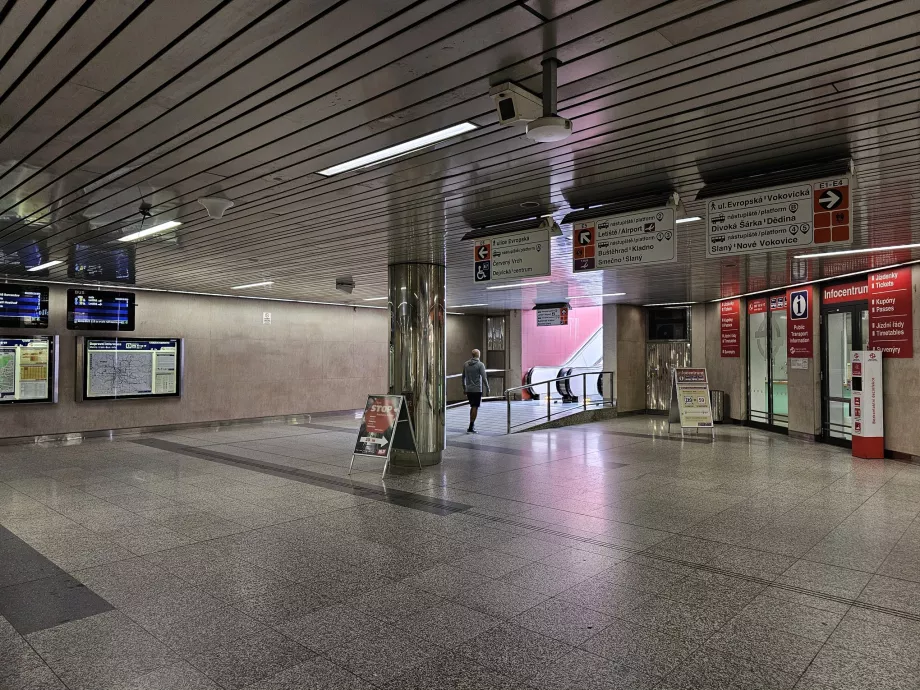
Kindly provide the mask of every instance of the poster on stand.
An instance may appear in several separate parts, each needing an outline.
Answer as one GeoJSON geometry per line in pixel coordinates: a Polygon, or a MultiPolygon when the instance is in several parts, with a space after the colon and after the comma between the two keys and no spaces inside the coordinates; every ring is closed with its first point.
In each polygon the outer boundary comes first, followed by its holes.
{"type": "Polygon", "coordinates": [[[400,438],[405,439],[399,448],[415,452],[421,469],[421,462],[418,454],[414,432],[405,398],[400,395],[369,395],[353,452],[349,469],[351,475],[355,457],[360,456],[376,457],[385,459],[383,474],[386,474],[393,448],[397,443],[397,429],[400,424],[408,425],[409,435],[402,434],[400,438]]]}
{"type": "Polygon", "coordinates": [[[684,429],[711,429],[714,436],[714,429],[707,372],[705,368],[675,368],[672,377],[668,429],[674,423],[680,423],[682,435],[684,429]]]}

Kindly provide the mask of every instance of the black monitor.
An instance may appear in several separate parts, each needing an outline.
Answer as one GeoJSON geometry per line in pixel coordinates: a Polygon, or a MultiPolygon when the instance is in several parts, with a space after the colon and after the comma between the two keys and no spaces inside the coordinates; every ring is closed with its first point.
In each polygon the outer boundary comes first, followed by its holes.
{"type": "Polygon", "coordinates": [[[121,244],[121,246],[98,246],[91,243],[77,243],[71,247],[68,265],[68,276],[80,281],[96,281],[135,284],[135,246],[130,244],[121,244]]]}
{"type": "Polygon", "coordinates": [[[648,341],[686,341],[690,339],[690,307],[673,307],[671,308],[649,308],[647,313],[648,321],[648,341]]]}
{"type": "Polygon", "coordinates": [[[47,287],[0,283],[0,327],[11,328],[48,328],[48,309],[49,291],[47,287]]]}
{"type": "Polygon", "coordinates": [[[68,289],[67,294],[67,328],[73,330],[122,331],[133,331],[135,327],[135,294],[126,292],[114,292],[74,289],[68,289]]]}

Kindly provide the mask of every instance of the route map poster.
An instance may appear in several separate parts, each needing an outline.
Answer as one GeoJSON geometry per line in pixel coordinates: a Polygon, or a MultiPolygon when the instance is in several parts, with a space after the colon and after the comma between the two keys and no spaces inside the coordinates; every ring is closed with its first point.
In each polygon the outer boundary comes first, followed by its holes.
{"type": "Polygon", "coordinates": [[[86,338],[84,348],[85,399],[101,399],[176,396],[180,395],[180,375],[181,341],[177,339],[154,339],[86,338]]]}
{"type": "Polygon", "coordinates": [[[21,337],[0,336],[0,402],[52,402],[53,370],[54,354],[51,336],[21,337]]]}

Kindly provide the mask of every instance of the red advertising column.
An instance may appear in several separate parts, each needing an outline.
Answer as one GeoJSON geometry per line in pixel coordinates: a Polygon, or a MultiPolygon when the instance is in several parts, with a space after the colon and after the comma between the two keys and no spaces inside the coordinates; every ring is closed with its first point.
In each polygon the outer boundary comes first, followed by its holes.
{"type": "Polygon", "coordinates": [[[741,320],[740,299],[732,299],[720,302],[720,313],[721,357],[726,358],[740,357],[741,344],[740,339],[741,320]]]}
{"type": "Polygon", "coordinates": [[[882,379],[882,353],[874,350],[867,351],[853,351],[851,355],[851,366],[853,390],[851,394],[852,444],[852,453],[854,457],[878,459],[884,458],[883,384],[882,379]]]}

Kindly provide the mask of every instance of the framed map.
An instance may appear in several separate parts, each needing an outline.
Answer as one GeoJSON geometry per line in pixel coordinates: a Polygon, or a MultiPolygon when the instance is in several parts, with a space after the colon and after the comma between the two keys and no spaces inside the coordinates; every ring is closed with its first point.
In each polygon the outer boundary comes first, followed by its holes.
{"type": "Polygon", "coordinates": [[[174,338],[146,339],[133,338],[81,338],[83,351],[82,364],[82,397],[86,400],[163,397],[177,397],[181,395],[182,355],[182,340],[174,338]]]}

